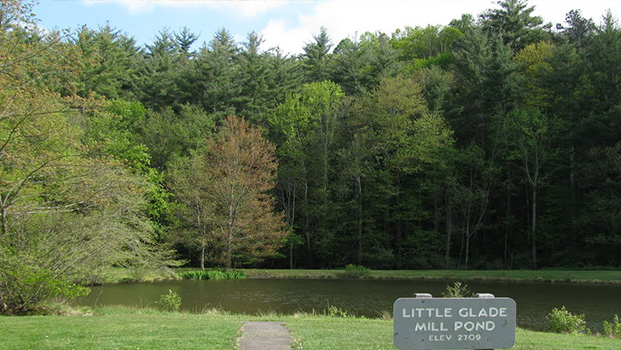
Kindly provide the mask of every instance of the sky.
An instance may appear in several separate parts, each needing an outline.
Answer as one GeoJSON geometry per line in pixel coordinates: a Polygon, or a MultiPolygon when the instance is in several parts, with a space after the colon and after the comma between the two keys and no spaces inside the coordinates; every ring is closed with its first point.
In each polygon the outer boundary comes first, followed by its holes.
{"type": "MultiPolygon", "coordinates": [[[[305,44],[311,42],[322,26],[327,29],[335,47],[342,39],[357,37],[363,33],[380,31],[389,34],[400,28],[433,25],[447,25],[452,19],[459,18],[464,14],[478,15],[488,9],[498,7],[495,0],[314,0],[160,0],[41,0],[34,10],[39,20],[39,25],[47,30],[58,29],[75,29],[83,25],[96,29],[107,24],[135,39],[140,46],[152,43],[159,32],[164,29],[176,32],[186,27],[193,33],[200,35],[197,45],[210,41],[217,30],[225,28],[233,35],[237,42],[245,42],[248,33],[255,31],[263,36],[265,49],[278,46],[285,53],[293,55],[301,53],[305,44]]],[[[621,19],[621,0],[529,0],[528,4],[535,7],[534,14],[553,24],[564,22],[565,14],[574,9],[581,9],[583,17],[590,18],[599,24],[604,13],[610,9],[615,18],[621,19]]]]}

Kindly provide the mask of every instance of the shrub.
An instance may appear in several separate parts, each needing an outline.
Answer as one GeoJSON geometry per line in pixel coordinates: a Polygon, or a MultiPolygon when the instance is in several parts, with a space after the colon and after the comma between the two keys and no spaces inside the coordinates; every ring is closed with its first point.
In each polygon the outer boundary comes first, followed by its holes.
{"type": "Polygon", "coordinates": [[[156,302],[160,307],[166,311],[175,312],[179,310],[182,302],[181,298],[175,291],[169,290],[167,294],[160,295],[160,299],[156,302]]]}
{"type": "Polygon", "coordinates": [[[447,285],[445,292],[441,293],[444,298],[461,298],[468,297],[472,295],[472,292],[469,290],[467,285],[462,284],[462,282],[456,281],[456,283],[455,281],[451,287],[451,285],[447,285]]]}
{"type": "Polygon", "coordinates": [[[32,314],[40,311],[42,302],[50,298],[56,297],[69,299],[89,294],[90,289],[74,282],[66,276],[58,276],[54,271],[36,264],[36,260],[32,259],[30,255],[24,254],[20,257],[7,254],[0,248],[0,294],[0,314],[11,315],[19,315],[32,314]]]}
{"type": "Polygon", "coordinates": [[[608,337],[621,339],[621,320],[618,315],[615,315],[614,318],[613,322],[611,323],[607,321],[603,321],[604,334],[608,337]]]}
{"type": "Polygon", "coordinates": [[[233,280],[246,279],[247,275],[244,271],[231,270],[198,270],[194,271],[187,271],[178,275],[183,279],[204,280],[233,280]]]}
{"type": "Polygon", "coordinates": [[[329,306],[328,309],[328,314],[330,317],[345,318],[353,317],[355,316],[351,314],[345,310],[340,308],[336,306],[329,306]]]}
{"type": "Polygon", "coordinates": [[[546,318],[548,323],[548,331],[556,333],[561,333],[576,334],[587,333],[585,317],[583,314],[575,315],[570,312],[562,305],[561,309],[553,308],[546,318]]]}
{"type": "Polygon", "coordinates": [[[368,277],[370,273],[370,269],[366,267],[357,265],[350,264],[345,267],[345,268],[342,273],[338,275],[339,277],[346,278],[361,278],[368,277]]]}

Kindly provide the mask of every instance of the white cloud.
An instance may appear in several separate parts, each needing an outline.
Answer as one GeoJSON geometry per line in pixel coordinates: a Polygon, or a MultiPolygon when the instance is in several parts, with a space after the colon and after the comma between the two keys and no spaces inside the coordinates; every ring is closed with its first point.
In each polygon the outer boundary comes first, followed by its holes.
{"type": "Polygon", "coordinates": [[[140,13],[152,11],[155,7],[155,1],[135,0],[82,0],[82,2],[89,6],[94,6],[99,4],[108,3],[116,3],[121,5],[127,9],[131,14],[140,13]]]}
{"type": "Polygon", "coordinates": [[[236,0],[234,1],[215,1],[214,4],[221,6],[226,6],[231,8],[235,11],[240,11],[246,17],[252,18],[263,14],[269,11],[286,5],[286,1],[264,0],[236,0]]]}
{"type": "Polygon", "coordinates": [[[132,14],[150,12],[159,7],[191,8],[208,7],[218,11],[225,11],[235,15],[241,15],[247,18],[252,18],[265,13],[271,10],[285,5],[286,1],[268,0],[82,0],[88,5],[95,5],[99,3],[116,3],[124,7],[132,14]]]}

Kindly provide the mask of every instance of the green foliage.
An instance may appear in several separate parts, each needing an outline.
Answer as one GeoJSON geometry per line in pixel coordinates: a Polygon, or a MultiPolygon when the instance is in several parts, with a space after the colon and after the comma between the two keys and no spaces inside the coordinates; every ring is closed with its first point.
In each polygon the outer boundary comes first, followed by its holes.
{"type": "Polygon", "coordinates": [[[462,298],[469,297],[473,294],[472,293],[468,288],[468,286],[459,281],[455,281],[452,285],[447,285],[446,290],[441,294],[445,298],[462,298]]]}
{"type": "Polygon", "coordinates": [[[546,40],[549,36],[548,31],[551,25],[549,24],[544,24],[544,20],[540,17],[531,15],[535,11],[535,6],[529,6],[526,0],[502,0],[497,2],[500,8],[490,9],[481,15],[481,19],[486,29],[493,33],[502,33],[504,38],[504,42],[512,46],[516,51],[529,44],[546,40]]]}
{"type": "Polygon", "coordinates": [[[327,314],[328,316],[338,318],[351,318],[356,316],[347,311],[336,306],[331,305],[328,307],[327,314]]]}
{"type": "Polygon", "coordinates": [[[585,317],[583,314],[575,315],[570,312],[563,306],[560,309],[554,308],[546,317],[548,323],[547,327],[548,331],[556,333],[582,334],[588,332],[586,325],[585,317]]]}
{"type": "Polygon", "coordinates": [[[368,268],[364,266],[355,265],[351,264],[349,264],[344,268],[343,272],[338,274],[339,277],[344,278],[364,278],[369,276],[371,270],[368,268]]]}
{"type": "MultiPolygon", "coordinates": [[[[501,0],[479,15],[465,15],[446,26],[408,27],[392,33],[370,32],[342,40],[333,50],[329,34],[324,28],[305,45],[303,55],[289,57],[276,48],[265,48],[259,34],[250,33],[245,42],[237,42],[226,29],[221,29],[197,51],[193,48],[199,37],[185,28],[177,32],[162,30],[151,44],[139,48],[131,37],[108,25],[93,29],[83,26],[72,32],[51,32],[37,28],[35,1],[5,0],[0,3],[0,228],[8,243],[44,247],[29,237],[60,245],[66,242],[36,235],[22,220],[37,220],[52,212],[72,213],[71,222],[78,227],[97,218],[106,222],[86,231],[108,236],[117,265],[130,266],[139,279],[157,252],[167,251],[160,242],[174,242],[181,256],[222,262],[222,241],[227,235],[214,236],[216,200],[200,193],[216,176],[213,165],[220,157],[207,160],[205,151],[217,125],[228,115],[241,115],[276,144],[278,161],[276,187],[269,192],[278,203],[263,213],[284,211],[289,238],[287,250],[261,244],[239,244],[226,254],[238,264],[260,265],[268,255],[274,267],[336,268],[351,261],[375,268],[466,267],[480,268],[499,267],[610,265],[621,265],[620,148],[621,30],[612,13],[605,13],[599,26],[576,10],[567,14],[565,23],[554,32],[525,0],[501,0]]],[[[269,216],[250,209],[244,219],[256,223],[269,216]]],[[[270,231],[255,229],[253,241],[270,231]]],[[[96,280],[96,272],[80,278],[96,280]]]]}
{"type": "Polygon", "coordinates": [[[159,299],[155,303],[160,306],[163,310],[171,312],[175,312],[179,311],[182,301],[181,297],[175,292],[170,289],[167,294],[162,294],[159,299]]]}
{"type": "Polygon", "coordinates": [[[249,276],[243,271],[235,270],[197,270],[195,271],[188,271],[180,273],[179,275],[182,279],[203,280],[236,280],[245,279],[249,276]]]}
{"type": "MultiPolygon", "coordinates": [[[[30,6],[5,7],[6,2],[1,3],[0,53],[0,104],[0,234],[0,303],[3,313],[20,314],[30,313],[51,297],[72,298],[89,292],[81,285],[98,281],[104,267],[116,264],[140,269],[163,266],[173,262],[170,251],[155,241],[150,221],[146,218],[143,192],[146,188],[142,175],[149,172],[148,155],[144,146],[136,142],[135,125],[145,112],[139,102],[106,102],[97,95],[116,96],[117,81],[127,77],[125,68],[110,67],[114,72],[103,67],[95,68],[78,80],[84,84],[68,90],[54,85],[46,77],[76,69],[61,37],[54,33],[46,34],[24,27],[30,15],[30,6]],[[7,22],[19,20],[14,29],[7,32],[7,22]],[[4,10],[28,12],[8,14],[4,10]],[[53,86],[63,91],[52,91],[48,85],[53,86]]],[[[114,34],[109,27],[101,32],[104,46],[112,43],[114,34]]],[[[84,70],[91,70],[90,57],[83,56],[84,70]]],[[[114,65],[115,59],[103,63],[114,65]]]]}
{"type": "Polygon", "coordinates": [[[11,251],[0,246],[0,288],[0,314],[9,315],[19,315],[30,314],[37,311],[41,306],[42,302],[53,297],[57,297],[70,299],[88,294],[91,290],[74,282],[66,276],[60,276],[52,269],[46,266],[39,266],[33,263],[33,257],[11,251]]]}
{"type": "Polygon", "coordinates": [[[621,339],[621,317],[620,319],[618,315],[615,315],[612,323],[607,321],[603,321],[603,323],[604,335],[608,337],[613,338],[621,339]]]}

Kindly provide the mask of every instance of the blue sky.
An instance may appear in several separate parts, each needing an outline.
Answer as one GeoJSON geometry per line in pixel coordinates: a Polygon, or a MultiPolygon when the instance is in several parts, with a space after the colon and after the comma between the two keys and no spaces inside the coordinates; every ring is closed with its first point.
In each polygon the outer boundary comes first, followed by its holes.
{"type": "MultiPolygon", "coordinates": [[[[466,13],[477,15],[489,8],[495,8],[495,1],[489,0],[333,0],[301,1],[267,0],[41,0],[35,11],[40,21],[40,26],[47,29],[75,29],[83,24],[95,29],[107,23],[135,38],[139,45],[151,43],[159,31],[165,28],[175,31],[187,26],[193,33],[200,34],[199,43],[209,41],[218,29],[225,28],[233,34],[237,41],[244,41],[248,33],[255,31],[264,36],[266,48],[278,46],[286,53],[295,54],[300,53],[305,43],[312,40],[312,35],[318,33],[321,26],[326,27],[335,45],[344,38],[359,35],[367,31],[381,31],[389,34],[406,26],[444,25],[466,13]]],[[[593,18],[597,24],[609,8],[617,19],[621,18],[621,0],[529,0],[529,5],[536,7],[535,14],[554,24],[564,21],[565,14],[572,9],[581,9],[584,16],[593,18]]]]}

